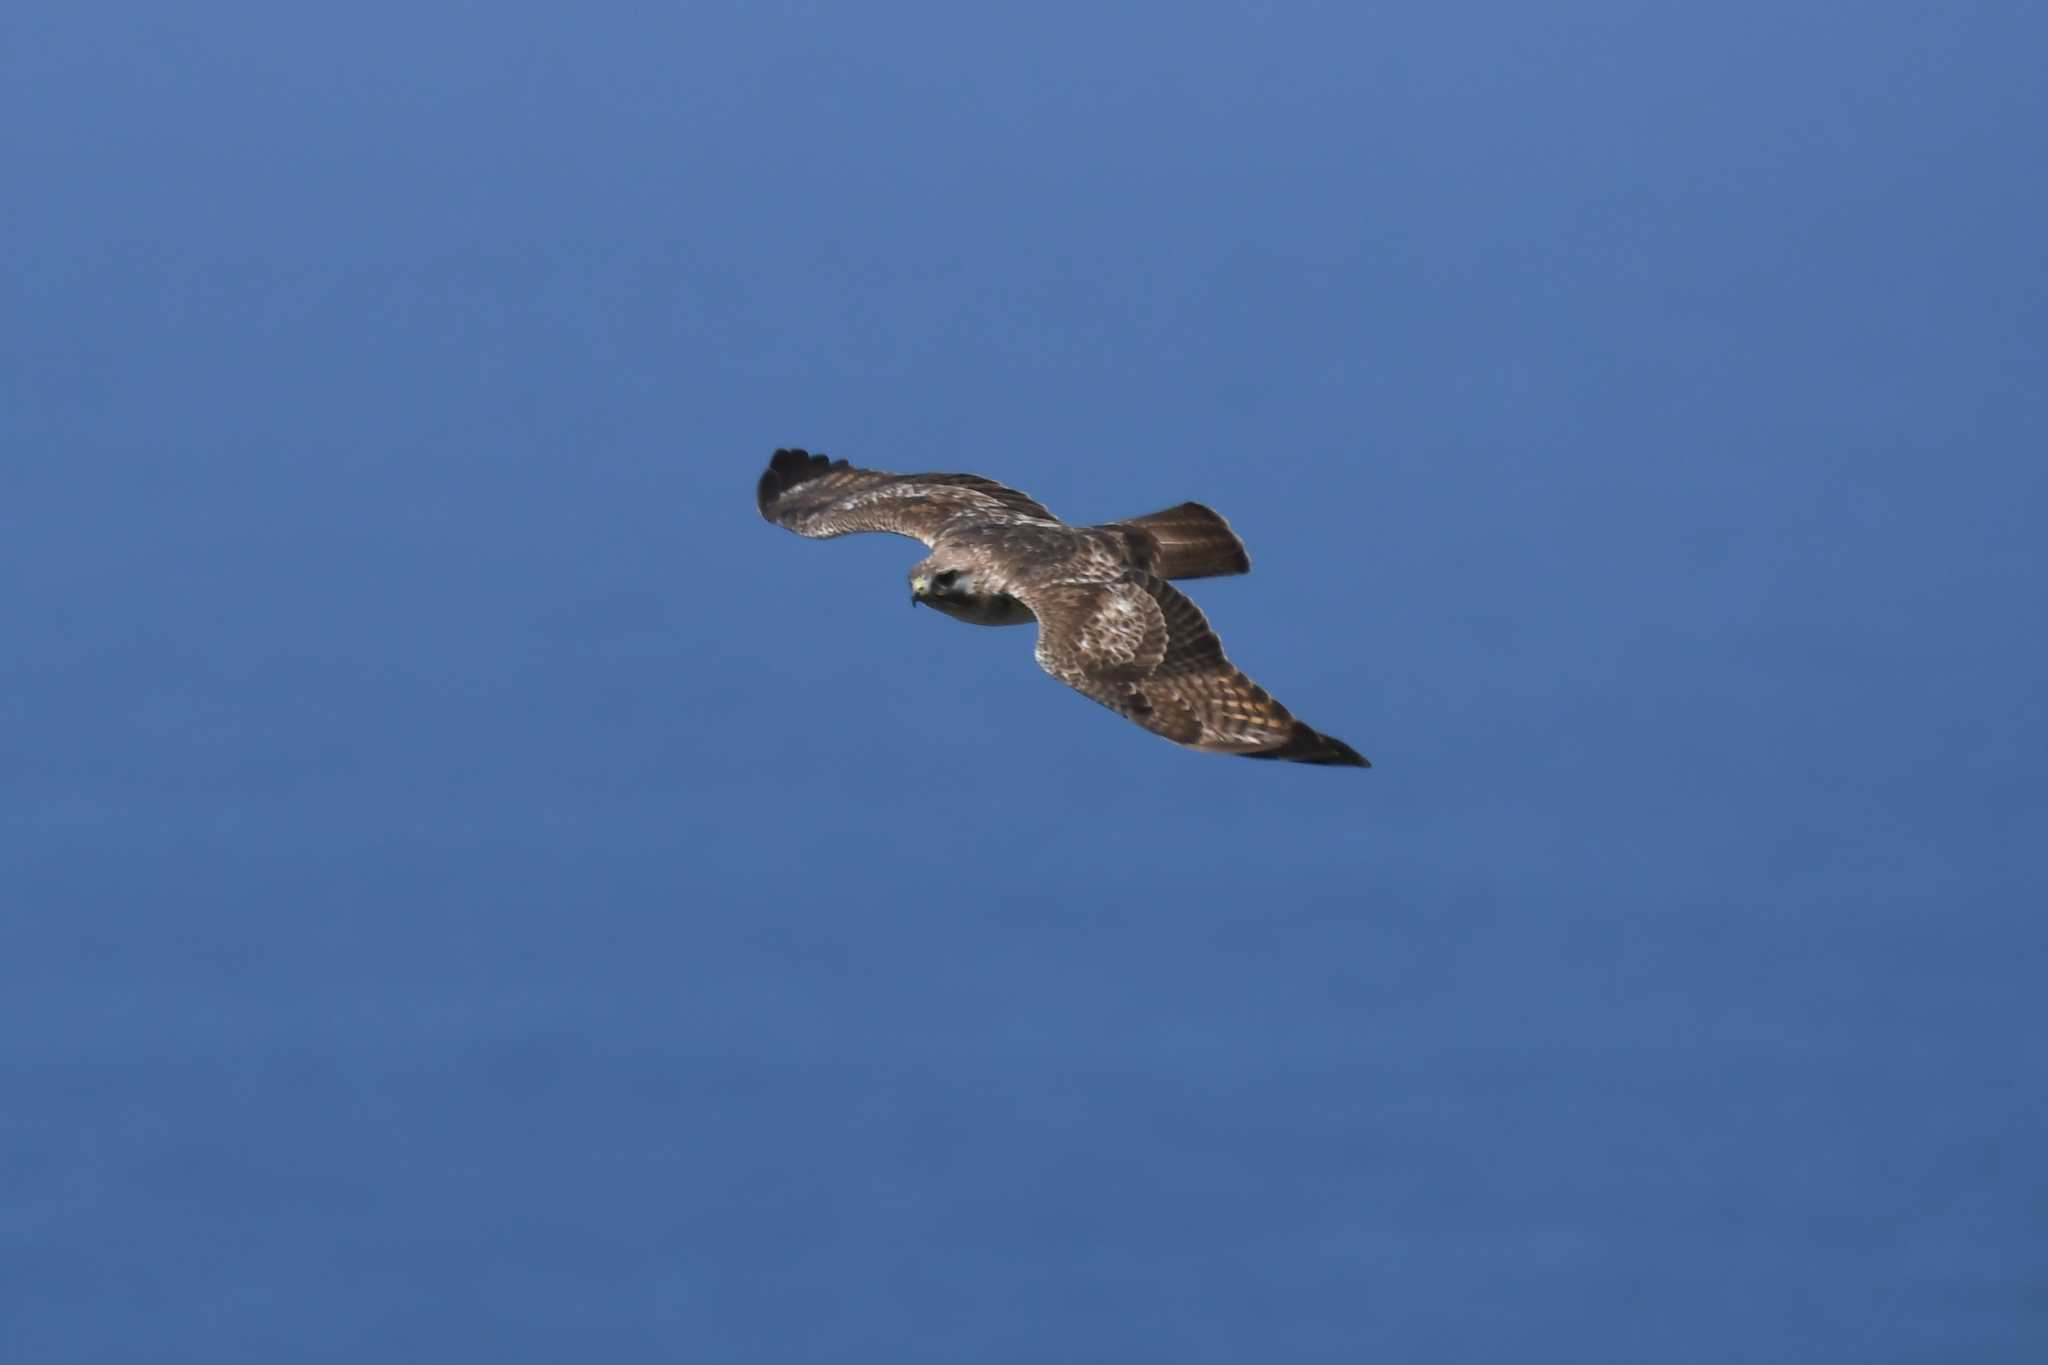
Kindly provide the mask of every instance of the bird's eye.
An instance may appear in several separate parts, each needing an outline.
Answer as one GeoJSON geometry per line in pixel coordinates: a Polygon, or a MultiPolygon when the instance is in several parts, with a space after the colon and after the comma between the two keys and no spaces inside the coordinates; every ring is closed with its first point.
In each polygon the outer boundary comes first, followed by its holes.
{"type": "Polygon", "coordinates": [[[933,585],[939,587],[950,587],[957,579],[959,575],[959,570],[946,570],[940,572],[933,577],[933,585]]]}

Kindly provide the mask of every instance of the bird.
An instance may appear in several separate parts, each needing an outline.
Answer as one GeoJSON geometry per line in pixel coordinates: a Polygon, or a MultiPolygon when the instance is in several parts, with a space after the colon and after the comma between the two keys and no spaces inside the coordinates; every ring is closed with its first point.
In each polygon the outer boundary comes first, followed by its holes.
{"type": "Polygon", "coordinates": [[[909,570],[910,604],[928,606],[959,621],[988,627],[1038,623],[1035,658],[1047,674],[1145,729],[1192,750],[1327,766],[1371,767],[1350,745],[1308,726],[1231,663],[1201,610],[1169,581],[1247,573],[1251,562],[1242,541],[1224,518],[1200,503],[1186,502],[1143,516],[1092,526],[1069,525],[1024,493],[979,475],[956,473],[890,474],[798,448],[776,449],[757,485],[757,508],[765,520],[804,537],[831,538],[858,532],[890,532],[922,542],[930,553],[909,570]]]}

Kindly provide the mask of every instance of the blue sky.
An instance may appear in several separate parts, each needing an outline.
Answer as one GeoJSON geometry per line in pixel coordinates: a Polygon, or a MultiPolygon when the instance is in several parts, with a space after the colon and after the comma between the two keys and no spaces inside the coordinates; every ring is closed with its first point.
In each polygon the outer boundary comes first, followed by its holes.
{"type": "Polygon", "coordinates": [[[1,23],[0,594],[13,646],[0,712],[6,1088],[28,1101],[0,1135],[24,1217],[0,1245],[22,1359],[549,1358],[595,1340],[620,1359],[1575,1359],[2036,1359],[2043,1344],[2041,902],[2048,105],[2037,70],[2048,21],[2024,4],[1700,5],[1564,5],[360,7],[17,5],[1,23]],[[909,541],[800,542],[755,518],[752,481],[778,444],[886,467],[987,473],[1089,522],[1199,498],[1243,533],[1255,572],[1191,587],[1238,662],[1303,716],[1374,759],[1366,774],[1181,753],[1044,678],[1023,631],[975,631],[902,607],[909,541]]]}

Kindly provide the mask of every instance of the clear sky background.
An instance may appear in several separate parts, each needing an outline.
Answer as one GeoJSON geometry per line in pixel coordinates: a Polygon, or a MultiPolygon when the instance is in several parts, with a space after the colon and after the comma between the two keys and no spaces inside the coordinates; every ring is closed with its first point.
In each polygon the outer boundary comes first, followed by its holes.
{"type": "Polygon", "coordinates": [[[0,1353],[10,1361],[895,1362],[2038,1361],[2048,1357],[2048,961],[2043,618],[2048,616],[2048,11],[2029,3],[160,5],[26,3],[0,16],[0,1353]],[[1043,677],[1026,631],[976,631],[905,606],[906,540],[800,541],[757,520],[751,486],[772,447],[801,444],[882,468],[984,472],[1081,521],[1206,500],[1250,543],[1252,575],[1191,586],[1237,660],[1298,712],[1373,758],[1371,773],[1250,763],[1177,751],[1043,677]]]}

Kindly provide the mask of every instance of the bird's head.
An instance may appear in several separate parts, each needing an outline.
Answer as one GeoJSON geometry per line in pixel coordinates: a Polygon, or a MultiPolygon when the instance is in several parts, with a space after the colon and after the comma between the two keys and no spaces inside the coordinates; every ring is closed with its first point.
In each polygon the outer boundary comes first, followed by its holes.
{"type": "Polygon", "coordinates": [[[942,553],[935,553],[912,568],[909,577],[912,605],[927,604],[942,610],[976,600],[985,595],[980,590],[974,566],[965,560],[942,553]]]}
{"type": "Polygon", "coordinates": [[[988,626],[1021,624],[1034,619],[1027,606],[1003,590],[1001,578],[992,576],[987,567],[958,547],[937,551],[910,571],[911,604],[925,604],[959,621],[988,626]]]}

